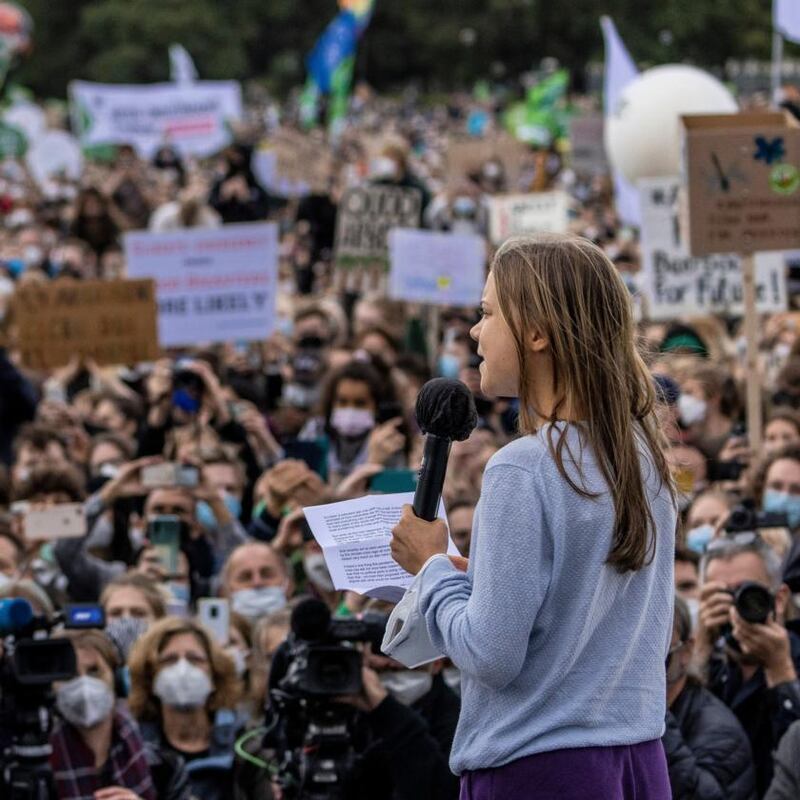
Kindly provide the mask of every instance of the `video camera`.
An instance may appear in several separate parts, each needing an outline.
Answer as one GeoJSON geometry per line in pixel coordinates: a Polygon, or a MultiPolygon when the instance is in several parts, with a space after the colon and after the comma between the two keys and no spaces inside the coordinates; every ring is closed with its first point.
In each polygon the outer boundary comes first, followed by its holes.
{"type": "Polygon", "coordinates": [[[384,614],[367,614],[361,619],[332,619],[327,606],[319,600],[309,599],[298,605],[292,614],[291,625],[292,632],[286,646],[283,665],[273,664],[273,671],[286,667],[282,675],[270,677],[270,695],[278,716],[279,727],[280,773],[278,778],[286,800],[335,800],[351,796],[348,790],[358,773],[359,760],[353,741],[353,726],[356,710],[353,706],[337,701],[346,696],[359,694],[362,690],[363,653],[355,644],[361,642],[371,644],[373,652],[379,653],[387,618],[384,614]]]}
{"type": "Polygon", "coordinates": [[[105,620],[102,608],[95,605],[71,605],[51,620],[35,615],[28,601],[20,598],[0,600],[0,637],[2,641],[2,657],[0,661],[0,735],[2,739],[2,753],[0,757],[0,797],[10,800],[49,800],[56,797],[48,762],[51,751],[49,740],[52,727],[53,682],[71,680],[77,673],[76,657],[71,641],[47,638],[57,624],[67,629],[103,628],[105,620]]]}

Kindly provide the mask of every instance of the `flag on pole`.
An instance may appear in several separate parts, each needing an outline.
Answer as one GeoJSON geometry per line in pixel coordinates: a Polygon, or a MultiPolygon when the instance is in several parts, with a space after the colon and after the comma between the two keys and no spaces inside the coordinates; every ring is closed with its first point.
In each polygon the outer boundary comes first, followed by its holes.
{"type": "MultiPolygon", "coordinates": [[[[368,25],[374,4],[374,0],[339,0],[340,11],[320,36],[306,61],[310,80],[316,86],[317,94],[331,94],[331,123],[336,122],[345,116],[348,104],[358,40],[368,25]]],[[[310,101],[312,92],[308,84],[303,95],[310,101]]]]}
{"type": "MultiPolygon", "coordinates": [[[[611,18],[603,15],[601,22],[605,45],[604,96],[604,111],[606,118],[616,112],[624,87],[638,76],[638,71],[611,18]]],[[[618,215],[625,224],[641,227],[641,212],[638,191],[619,171],[614,170],[615,202],[618,215]]]]}
{"type": "Polygon", "coordinates": [[[774,0],[773,13],[773,26],[775,30],[782,34],[783,37],[795,43],[800,43],[800,0],[774,0]]]}
{"type": "Polygon", "coordinates": [[[170,67],[171,79],[173,83],[184,84],[191,83],[197,80],[198,74],[194,63],[188,51],[180,44],[172,44],[169,48],[170,67]]]}

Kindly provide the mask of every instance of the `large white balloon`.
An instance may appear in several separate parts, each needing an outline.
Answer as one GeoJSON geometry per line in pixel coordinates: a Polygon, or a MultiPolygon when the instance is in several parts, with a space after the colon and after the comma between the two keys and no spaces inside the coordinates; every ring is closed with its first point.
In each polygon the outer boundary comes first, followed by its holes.
{"type": "Polygon", "coordinates": [[[664,65],[647,70],[625,87],[616,106],[605,122],[605,142],[610,164],[632,182],[647,177],[669,177],[680,173],[680,115],[696,113],[732,113],[738,110],[736,101],[726,87],[713,76],[697,68],[685,65],[664,65]]]}

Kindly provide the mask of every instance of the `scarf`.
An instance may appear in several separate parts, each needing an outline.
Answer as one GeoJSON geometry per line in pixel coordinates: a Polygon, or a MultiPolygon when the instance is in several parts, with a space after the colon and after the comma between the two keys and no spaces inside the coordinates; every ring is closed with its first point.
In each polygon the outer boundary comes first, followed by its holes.
{"type": "Polygon", "coordinates": [[[51,735],[52,754],[50,759],[58,800],[93,800],[94,792],[104,787],[117,786],[129,789],[144,800],[157,800],[157,794],[153,784],[143,740],[136,725],[127,713],[118,709],[114,712],[111,744],[108,758],[105,764],[99,768],[94,767],[94,754],[83,740],[79,732],[72,725],[64,723],[51,735]]]}

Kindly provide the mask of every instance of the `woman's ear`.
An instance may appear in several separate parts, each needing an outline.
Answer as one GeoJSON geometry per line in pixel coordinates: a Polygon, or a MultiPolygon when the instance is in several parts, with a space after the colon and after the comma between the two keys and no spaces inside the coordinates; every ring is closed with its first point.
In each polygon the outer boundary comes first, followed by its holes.
{"type": "Polygon", "coordinates": [[[537,331],[533,331],[529,336],[528,339],[530,349],[534,352],[541,352],[548,348],[550,342],[537,331]]]}

